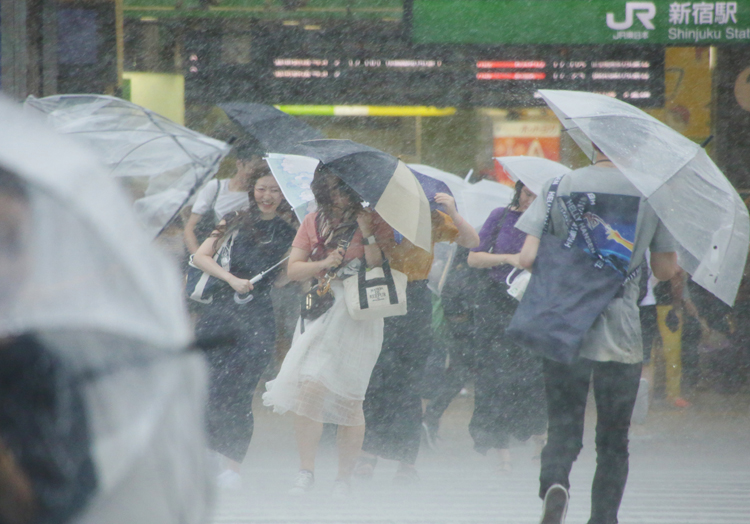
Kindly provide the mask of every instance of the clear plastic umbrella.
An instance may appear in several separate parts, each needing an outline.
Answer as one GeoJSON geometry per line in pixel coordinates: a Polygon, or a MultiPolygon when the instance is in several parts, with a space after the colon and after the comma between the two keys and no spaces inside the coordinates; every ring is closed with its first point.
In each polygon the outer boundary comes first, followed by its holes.
{"type": "MultiPolygon", "coordinates": [[[[178,272],[155,248],[134,217],[130,203],[119,186],[80,144],[60,135],[0,97],[0,167],[18,178],[25,188],[28,212],[23,240],[13,251],[0,246],[2,254],[24,261],[9,275],[7,263],[0,273],[0,340],[30,333],[72,373],[81,390],[90,445],[87,451],[94,465],[96,485],[85,506],[78,509],[74,521],[97,523],[197,523],[205,520],[210,492],[206,468],[202,415],[206,386],[205,366],[201,356],[187,350],[192,340],[191,328],[183,305],[178,272]]],[[[64,442],[49,447],[48,459],[66,464],[68,456],[54,456],[64,442]]],[[[62,411],[56,422],[62,427],[73,422],[62,411]]],[[[13,237],[2,234],[0,243],[13,242],[13,237]]]]}
{"type": "Polygon", "coordinates": [[[152,236],[157,236],[172,218],[218,170],[220,162],[230,149],[229,144],[206,136],[171,121],[145,108],[118,98],[101,95],[57,95],[38,99],[31,96],[24,103],[28,111],[45,113],[48,122],[60,132],[71,135],[96,153],[113,177],[129,177],[127,184],[135,194],[135,208],[137,216],[152,236]],[[134,181],[133,177],[141,177],[141,181],[134,181]]]}
{"type": "Polygon", "coordinates": [[[507,156],[503,157],[493,157],[507,172],[514,181],[521,180],[525,186],[536,195],[538,196],[543,189],[545,182],[556,177],[570,172],[571,170],[562,164],[545,158],[528,156],[507,156]]]}
{"type": "Polygon", "coordinates": [[[696,282],[728,304],[733,304],[744,269],[750,238],[750,221],[747,208],[735,189],[701,147],[644,112],[624,102],[602,95],[572,91],[539,90],[541,95],[561,121],[569,134],[592,159],[595,144],[623,173],[649,201],[652,207],[679,244],[679,265],[690,273],[696,282]]]}

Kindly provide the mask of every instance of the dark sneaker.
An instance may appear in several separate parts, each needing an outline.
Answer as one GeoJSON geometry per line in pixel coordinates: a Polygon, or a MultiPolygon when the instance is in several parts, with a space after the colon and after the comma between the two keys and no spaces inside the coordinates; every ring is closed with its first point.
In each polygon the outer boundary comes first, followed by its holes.
{"type": "Polygon", "coordinates": [[[542,517],[539,524],[564,524],[566,514],[568,505],[569,496],[566,488],[559,484],[553,484],[547,491],[545,495],[542,511],[542,517]]]}

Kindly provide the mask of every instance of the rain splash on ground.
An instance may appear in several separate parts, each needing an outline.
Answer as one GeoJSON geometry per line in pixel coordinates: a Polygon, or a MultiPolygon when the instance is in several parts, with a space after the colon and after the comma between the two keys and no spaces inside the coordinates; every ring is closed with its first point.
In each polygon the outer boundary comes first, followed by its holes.
{"type": "MultiPolygon", "coordinates": [[[[318,459],[315,490],[299,500],[286,495],[296,472],[297,464],[291,417],[271,414],[256,401],[255,435],[243,467],[244,487],[240,492],[218,492],[214,524],[286,523],[419,524],[537,524],[541,505],[537,497],[539,465],[532,460],[533,444],[513,443],[513,472],[498,475],[490,459],[473,451],[467,427],[473,406],[471,396],[457,398],[443,417],[439,451],[431,451],[423,445],[417,465],[422,481],[412,487],[394,484],[395,463],[381,460],[371,481],[354,482],[350,501],[333,501],[330,495],[335,473],[335,453],[332,438],[324,439],[318,459]]],[[[678,411],[656,401],[645,425],[631,431],[631,465],[629,481],[619,515],[621,524],[737,524],[750,522],[750,395],[723,396],[707,392],[695,396],[693,408],[678,411]]],[[[573,469],[568,524],[586,524],[589,514],[589,487],[595,465],[593,426],[596,420],[589,401],[584,449],[573,469]]]]}

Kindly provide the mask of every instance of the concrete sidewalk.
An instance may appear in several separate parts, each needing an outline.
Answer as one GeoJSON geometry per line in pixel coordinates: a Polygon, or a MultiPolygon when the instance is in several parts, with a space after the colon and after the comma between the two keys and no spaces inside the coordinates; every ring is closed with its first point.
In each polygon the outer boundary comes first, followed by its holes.
{"type": "MultiPolygon", "coordinates": [[[[423,446],[417,466],[422,480],[414,486],[395,485],[392,480],[397,464],[381,460],[372,481],[354,483],[351,501],[336,502],[329,498],[337,464],[332,441],[321,443],[314,490],[301,500],[286,495],[298,467],[291,417],[272,414],[257,404],[254,439],[243,467],[244,489],[239,492],[219,492],[214,519],[214,523],[440,523],[490,523],[537,524],[542,503],[537,499],[539,464],[532,460],[533,444],[516,443],[512,448],[514,467],[511,473],[498,474],[491,459],[474,452],[467,428],[473,405],[472,397],[457,397],[442,420],[440,450],[432,451],[423,446]]],[[[621,524],[735,524],[750,523],[750,395],[719,396],[706,392],[694,398],[693,408],[678,411],[656,402],[645,425],[632,431],[630,476],[620,514],[621,524]]],[[[589,514],[589,489],[595,465],[593,438],[595,413],[589,408],[584,448],[573,470],[568,524],[586,524],[589,514]]]]}

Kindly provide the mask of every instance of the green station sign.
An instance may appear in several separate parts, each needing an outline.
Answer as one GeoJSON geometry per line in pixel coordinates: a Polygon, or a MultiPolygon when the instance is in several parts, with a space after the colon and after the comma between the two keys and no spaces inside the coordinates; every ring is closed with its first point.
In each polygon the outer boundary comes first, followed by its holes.
{"type": "Polygon", "coordinates": [[[401,20],[403,11],[403,0],[222,0],[123,0],[123,8],[126,17],[179,18],[252,18],[268,20],[323,19],[374,19],[401,20]]]}
{"type": "Polygon", "coordinates": [[[414,43],[445,43],[531,45],[650,44],[686,46],[750,44],[750,0],[724,1],[677,1],[661,0],[643,1],[609,0],[414,0],[412,35],[414,43]]]}

